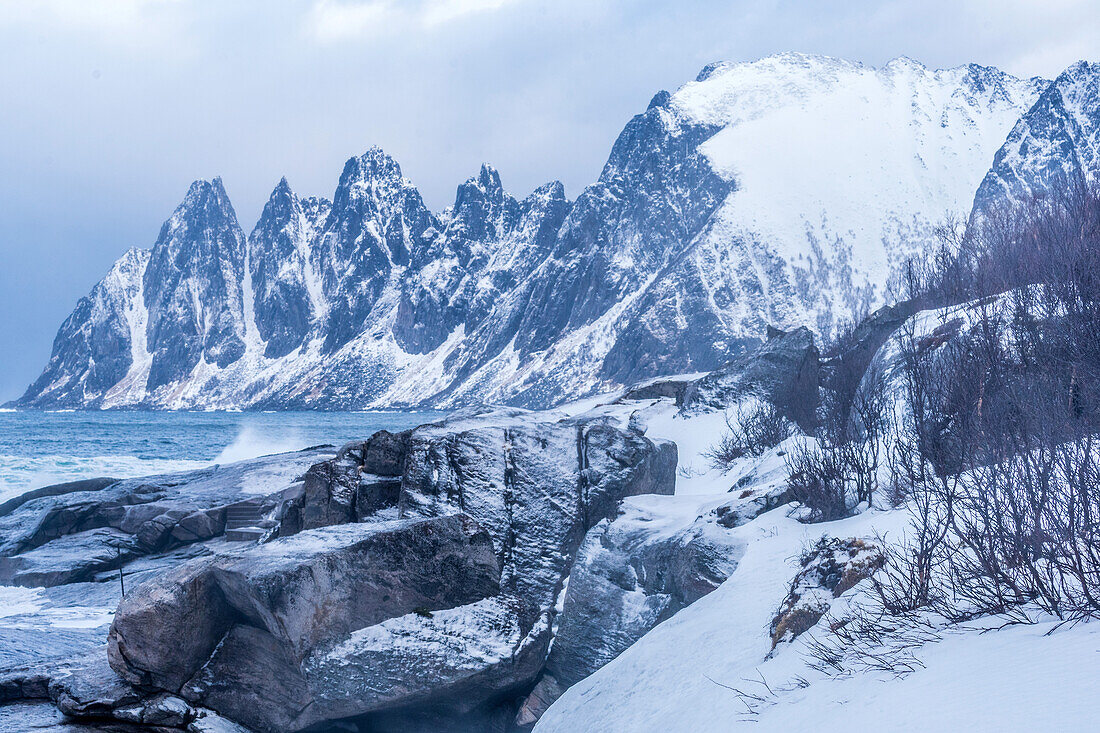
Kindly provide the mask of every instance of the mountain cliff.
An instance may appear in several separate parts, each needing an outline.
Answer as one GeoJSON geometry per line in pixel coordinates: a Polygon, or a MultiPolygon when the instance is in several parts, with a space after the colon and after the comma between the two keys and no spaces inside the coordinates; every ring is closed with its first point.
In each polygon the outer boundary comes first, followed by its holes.
{"type": "Polygon", "coordinates": [[[975,65],[935,71],[902,57],[878,69],[829,57],[783,54],[748,63],[712,64],[674,93],[662,92],[623,129],[598,180],[569,202],[560,183],[548,183],[521,200],[505,190],[497,171],[487,165],[458,188],[453,206],[433,213],[394,160],[376,147],[346,163],[332,200],[299,197],[284,180],[278,183],[251,234],[245,238],[219,179],[194,183],[150,250],[128,252],[61,326],[47,369],[16,404],[29,407],[280,408],[336,409],[422,405],[446,407],[484,401],[538,407],[660,374],[714,369],[761,339],[768,324],[828,331],[852,312],[884,303],[889,279],[947,217],[962,219],[993,200],[1017,200],[1058,181],[1052,171],[1068,171],[1088,181],[1098,169],[1097,83],[1100,67],[1081,62],[1050,83],[975,65]]]}

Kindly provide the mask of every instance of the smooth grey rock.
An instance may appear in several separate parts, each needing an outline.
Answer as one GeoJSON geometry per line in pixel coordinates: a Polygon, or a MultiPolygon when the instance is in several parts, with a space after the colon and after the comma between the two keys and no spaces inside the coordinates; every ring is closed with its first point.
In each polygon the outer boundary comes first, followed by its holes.
{"type": "Polygon", "coordinates": [[[107,528],[100,528],[63,536],[49,543],[13,557],[0,557],[0,583],[29,587],[54,586],[91,580],[98,573],[116,568],[143,554],[134,538],[124,532],[107,528]]]}
{"type": "Polygon", "coordinates": [[[487,533],[467,516],[456,515],[430,519],[397,520],[373,524],[351,524],[311,531],[222,557],[213,566],[213,574],[228,603],[251,623],[267,630],[292,650],[296,659],[302,660],[309,651],[356,630],[417,609],[439,609],[476,600],[498,592],[499,571],[487,533]]]}
{"type": "Polygon", "coordinates": [[[176,692],[205,661],[236,618],[236,613],[227,602],[213,575],[214,558],[202,558],[177,567],[138,586],[120,602],[108,636],[108,656],[112,668],[133,684],[176,692]]]}

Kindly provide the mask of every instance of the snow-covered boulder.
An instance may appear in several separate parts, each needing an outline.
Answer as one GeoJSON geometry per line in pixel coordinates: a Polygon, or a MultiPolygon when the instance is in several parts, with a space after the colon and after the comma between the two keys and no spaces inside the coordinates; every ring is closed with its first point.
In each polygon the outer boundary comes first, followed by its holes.
{"type": "Polygon", "coordinates": [[[442,608],[475,600],[496,593],[500,574],[486,533],[467,517],[459,515],[427,520],[404,520],[374,524],[352,524],[299,533],[293,537],[191,562],[139,586],[121,601],[109,635],[109,655],[114,668],[135,683],[177,691],[213,650],[225,629],[237,623],[249,623],[275,636],[298,661],[315,647],[340,638],[354,630],[420,608],[442,608]]]}
{"type": "Polygon", "coordinates": [[[843,540],[824,536],[800,556],[801,568],[791,583],[790,589],[771,622],[769,628],[774,648],[781,643],[789,642],[815,625],[830,610],[833,600],[853,588],[857,583],[868,578],[885,564],[885,556],[881,547],[871,541],[855,538],[843,540]]]}

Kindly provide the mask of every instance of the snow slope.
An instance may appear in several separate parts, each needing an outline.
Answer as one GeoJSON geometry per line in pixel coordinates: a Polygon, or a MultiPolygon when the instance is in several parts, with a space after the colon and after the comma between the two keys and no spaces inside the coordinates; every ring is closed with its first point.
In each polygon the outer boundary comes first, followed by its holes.
{"type": "Polygon", "coordinates": [[[784,732],[809,728],[826,733],[860,730],[920,732],[938,730],[1008,731],[1081,731],[1093,728],[1092,689],[1100,667],[1100,628],[1095,623],[1059,629],[1047,638],[1054,622],[1012,627],[981,634],[973,630],[954,632],[916,652],[924,667],[903,678],[868,672],[841,678],[828,678],[806,667],[806,635],[769,658],[768,625],[796,570],[795,560],[802,546],[826,531],[839,538],[898,531],[902,513],[873,512],[830,525],[801,525],[776,510],[737,530],[750,543],[734,575],[719,588],[656,628],[616,659],[568,691],[546,713],[534,730],[602,733],[689,730],[699,733],[741,730],[784,732]],[[766,697],[753,712],[725,685],[766,697]],[[800,677],[810,683],[802,689],[796,682],[800,677]],[[769,694],[760,679],[776,692],[769,694]]]}
{"type": "MultiPolygon", "coordinates": [[[[1055,621],[1035,612],[1036,625],[997,628],[1003,621],[993,618],[950,629],[917,650],[918,669],[903,677],[870,671],[832,677],[810,668],[808,644],[815,630],[773,650],[768,627],[798,569],[799,553],[821,536],[899,539],[909,529],[907,511],[872,509],[846,520],[804,525],[789,515],[789,507],[768,512],[726,534],[724,541],[746,548],[731,576],[717,589],[657,626],[614,660],[565,692],[538,721],[535,732],[604,733],[767,731],[815,730],[825,733],[849,733],[854,730],[923,733],[927,731],[1079,731],[1093,729],[1092,688],[1100,669],[1100,624],[1055,628],[1055,621]],[[746,704],[730,687],[763,698],[746,704]]],[[[624,422],[631,416],[645,424],[647,435],[676,441],[680,466],[676,497],[635,497],[626,513],[660,508],[663,514],[652,518],[655,525],[686,524],[729,498],[732,485],[766,491],[787,479],[783,453],[791,451],[795,437],[758,458],[744,459],[726,475],[707,467],[705,452],[726,428],[721,411],[682,417],[669,399],[618,404],[612,394],[560,408],[566,413],[599,412],[624,422]]],[[[865,586],[859,586],[833,602],[833,613],[841,617],[849,603],[860,603],[865,586]]]]}

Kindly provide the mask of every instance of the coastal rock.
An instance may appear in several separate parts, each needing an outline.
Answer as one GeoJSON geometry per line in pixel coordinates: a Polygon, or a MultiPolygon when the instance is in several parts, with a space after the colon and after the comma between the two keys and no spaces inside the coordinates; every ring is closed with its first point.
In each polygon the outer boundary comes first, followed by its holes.
{"type": "Polygon", "coordinates": [[[205,664],[228,630],[243,623],[267,632],[293,663],[300,663],[314,647],[345,637],[349,632],[419,608],[446,608],[494,594],[499,584],[496,560],[486,534],[465,516],[451,516],[432,520],[407,520],[370,525],[352,524],[304,532],[293,537],[189,563],[141,585],[121,602],[109,634],[109,656],[112,667],[132,683],[177,692],[205,664]]]}
{"type": "Polygon", "coordinates": [[[75,718],[93,718],[111,716],[116,709],[132,706],[144,697],[109,666],[103,650],[99,649],[77,661],[72,668],[56,675],[49,683],[48,692],[50,698],[62,713],[75,718]]]}
{"type": "Polygon", "coordinates": [[[322,447],[185,472],[123,480],[106,479],[75,482],[40,489],[6,503],[0,510],[0,582],[28,586],[53,586],[96,579],[102,573],[118,569],[144,557],[161,557],[175,549],[221,536],[225,531],[229,511],[243,508],[263,522],[283,515],[287,504],[303,490],[299,479],[310,466],[332,456],[332,450],[322,447]]]}

